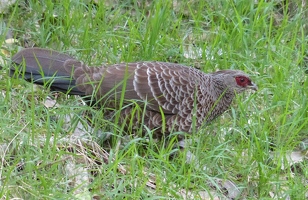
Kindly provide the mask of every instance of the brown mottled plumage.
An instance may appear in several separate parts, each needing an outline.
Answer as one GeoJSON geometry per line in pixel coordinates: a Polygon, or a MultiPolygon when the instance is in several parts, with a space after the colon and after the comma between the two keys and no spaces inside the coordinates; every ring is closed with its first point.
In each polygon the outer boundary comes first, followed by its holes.
{"type": "MultiPolygon", "coordinates": [[[[161,127],[163,122],[161,111],[165,114],[166,132],[177,131],[192,132],[194,117],[196,130],[204,123],[211,121],[228,109],[236,93],[239,93],[249,89],[257,90],[257,86],[252,82],[248,75],[241,71],[237,70],[224,70],[208,74],[194,68],[172,63],[158,62],[146,62],[126,63],[95,67],[89,67],[81,62],[65,54],[50,50],[37,48],[31,48],[20,51],[11,60],[20,68],[24,62],[24,78],[29,81],[33,81],[38,84],[43,84],[51,81],[50,88],[54,90],[76,95],[87,96],[93,95],[101,105],[118,108],[121,97],[122,90],[125,89],[124,98],[124,105],[129,105],[130,100],[135,100],[141,105],[147,105],[144,114],[144,124],[151,129],[161,127]]],[[[126,106],[122,111],[122,116],[131,115],[132,106],[126,106]]],[[[135,116],[135,123],[140,123],[141,119],[137,120],[137,116],[135,116]]],[[[18,69],[12,66],[11,74],[18,69]]]]}

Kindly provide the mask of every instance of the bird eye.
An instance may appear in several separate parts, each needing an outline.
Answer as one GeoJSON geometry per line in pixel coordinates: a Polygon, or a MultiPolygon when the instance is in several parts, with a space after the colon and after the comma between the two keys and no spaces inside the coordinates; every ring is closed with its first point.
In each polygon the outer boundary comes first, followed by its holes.
{"type": "Polygon", "coordinates": [[[236,79],[236,83],[240,86],[244,87],[248,86],[246,85],[249,84],[250,80],[249,78],[242,76],[238,76],[234,79],[236,79]]]}

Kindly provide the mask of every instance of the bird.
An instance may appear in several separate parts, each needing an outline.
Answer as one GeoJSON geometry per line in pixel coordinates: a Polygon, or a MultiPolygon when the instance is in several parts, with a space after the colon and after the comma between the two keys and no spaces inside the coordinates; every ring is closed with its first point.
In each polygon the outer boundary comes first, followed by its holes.
{"type": "Polygon", "coordinates": [[[53,50],[35,47],[22,49],[12,57],[12,65],[10,69],[10,75],[21,77],[30,82],[46,86],[52,90],[62,92],[71,95],[78,95],[92,99],[92,103],[101,107],[112,108],[120,111],[123,119],[126,116],[130,116],[136,126],[142,124],[150,129],[155,129],[159,130],[164,134],[168,134],[174,132],[183,132],[191,134],[195,131],[198,131],[201,126],[209,123],[229,109],[234,98],[238,94],[248,90],[258,90],[257,86],[244,71],[230,69],[207,73],[195,68],[175,63],[152,61],[125,63],[96,66],[89,66],[69,55],[53,50]],[[134,111],[136,107],[140,108],[141,114],[134,111]]]}

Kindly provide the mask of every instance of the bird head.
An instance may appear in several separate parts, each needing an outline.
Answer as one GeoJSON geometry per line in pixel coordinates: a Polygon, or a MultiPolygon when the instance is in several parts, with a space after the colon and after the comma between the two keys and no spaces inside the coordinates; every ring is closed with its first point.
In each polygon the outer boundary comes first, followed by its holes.
{"type": "Polygon", "coordinates": [[[229,88],[237,93],[240,93],[246,90],[251,89],[257,91],[258,89],[257,85],[251,81],[250,76],[245,73],[239,70],[223,70],[215,72],[212,74],[222,77],[220,77],[225,85],[229,88]]]}

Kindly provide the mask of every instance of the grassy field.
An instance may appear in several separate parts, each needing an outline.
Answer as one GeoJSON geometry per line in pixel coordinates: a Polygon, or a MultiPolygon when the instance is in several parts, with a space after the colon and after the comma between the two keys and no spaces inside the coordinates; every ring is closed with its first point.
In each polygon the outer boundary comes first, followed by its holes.
{"type": "Polygon", "coordinates": [[[282,1],[197,1],[193,0],[173,1],[166,0],[148,1],[131,0],[87,1],[51,0],[41,1],[30,0],[13,4],[0,14],[1,69],[0,74],[0,195],[1,199],[280,199],[308,199],[308,164],[307,160],[308,132],[308,65],[307,44],[308,38],[307,5],[305,0],[282,1]],[[170,135],[168,143],[124,132],[123,127],[103,117],[102,111],[84,105],[80,98],[57,94],[19,79],[9,78],[10,57],[22,48],[32,46],[48,48],[67,53],[90,65],[151,60],[174,62],[196,67],[205,72],[210,72],[220,69],[241,69],[249,74],[259,87],[258,91],[237,96],[231,109],[212,123],[190,137],[194,141],[183,152],[171,148],[176,141],[170,135]],[[188,164],[185,159],[189,150],[198,158],[188,164]],[[109,145],[102,141],[106,132],[113,136],[109,145]],[[170,160],[170,154],[175,152],[177,156],[170,160]],[[57,106],[52,105],[56,100],[57,106]]]}

